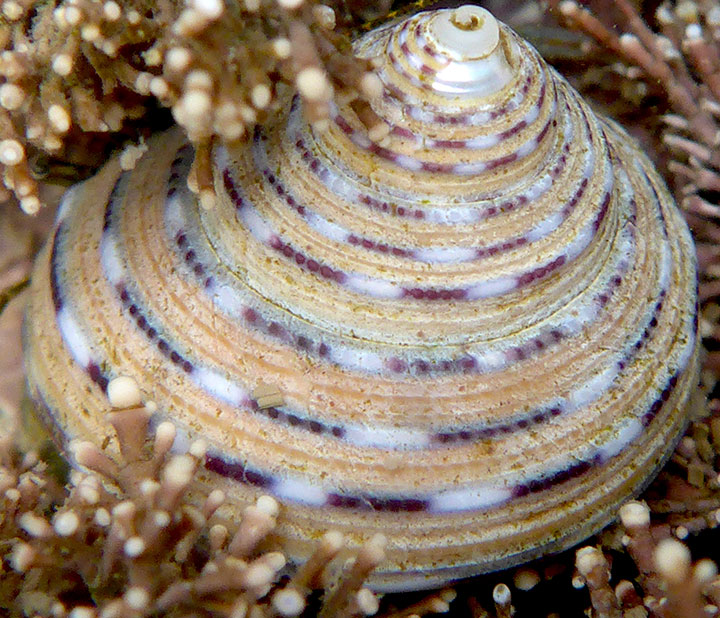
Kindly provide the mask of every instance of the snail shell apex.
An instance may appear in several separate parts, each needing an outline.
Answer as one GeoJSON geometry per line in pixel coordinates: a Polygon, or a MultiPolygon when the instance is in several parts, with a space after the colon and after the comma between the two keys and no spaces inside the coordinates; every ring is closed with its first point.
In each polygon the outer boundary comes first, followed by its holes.
{"type": "Polygon", "coordinates": [[[174,448],[181,452],[198,436],[210,445],[198,493],[219,487],[229,496],[231,516],[264,492],[283,503],[276,540],[295,561],[307,556],[313,537],[337,528],[357,544],[380,531],[389,538],[388,556],[372,583],[382,590],[418,588],[511,565],[571,545],[604,526],[624,500],[640,491],[668,456],[686,424],[685,408],[698,374],[695,254],[685,223],[650,163],[619,127],[595,116],[577,94],[526,43],[479,8],[425,12],[370,33],[356,44],[359,55],[376,57],[385,92],[372,109],[390,128],[380,143],[368,140],[358,107],[338,105],[328,132],[316,133],[305,123],[297,100],[247,144],[214,149],[215,208],[205,212],[185,186],[192,154],[177,131],[158,137],[134,171],[122,172],[116,160],[65,196],[53,237],[37,264],[27,322],[26,355],[29,383],[45,423],[62,449],[71,438],[91,439],[118,456],[107,417],[107,381],[119,375],[132,375],[158,407],[152,422],[171,419],[180,431],[174,448]],[[450,45],[447,29],[481,29],[488,40],[450,45]]]}

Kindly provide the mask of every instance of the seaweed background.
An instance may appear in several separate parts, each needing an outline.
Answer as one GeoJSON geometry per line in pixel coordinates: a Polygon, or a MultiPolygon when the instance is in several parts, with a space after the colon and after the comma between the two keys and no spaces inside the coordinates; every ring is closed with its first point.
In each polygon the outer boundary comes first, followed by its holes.
{"type": "Polygon", "coordinates": [[[23,393],[20,339],[23,294],[34,255],[49,227],[63,185],[83,179],[113,152],[121,152],[130,167],[143,148],[143,138],[177,121],[197,148],[193,187],[204,200],[213,200],[207,176],[212,141],[242,139],[251,126],[272,114],[278,88],[297,88],[304,98],[309,119],[322,129],[331,96],[349,97],[369,131],[382,131],[367,102],[378,92],[367,65],[352,60],[348,44],[356,32],[424,3],[344,1],[322,4],[310,0],[153,2],[3,0],[0,6],[0,168],[5,185],[0,212],[0,437],[0,607],[17,616],[261,616],[297,614],[272,605],[277,592],[295,587],[302,600],[303,615],[340,615],[408,616],[447,611],[456,616],[525,616],[648,616],[697,618],[720,615],[720,581],[715,564],[720,558],[720,454],[720,388],[715,387],[720,369],[720,158],[718,154],[720,103],[720,3],[715,0],[631,3],[626,0],[593,0],[581,3],[489,0],[485,5],[527,37],[603,111],[627,125],[664,172],[696,235],[701,276],[702,333],[707,355],[693,423],[664,472],[642,497],[621,513],[619,522],[588,542],[587,546],[507,571],[477,578],[436,594],[387,596],[380,604],[361,584],[374,558],[345,555],[345,569],[324,555],[316,582],[291,580],[263,550],[261,537],[246,556],[235,557],[212,524],[212,504],[198,516],[182,497],[188,474],[170,490],[172,463],[155,443],[134,443],[125,436],[128,463],[163,488],[151,500],[174,495],[165,507],[173,522],[157,537],[141,526],[152,511],[147,495],[134,493],[123,474],[87,450],[88,473],[71,475],[67,484],[58,483],[52,465],[15,437],[23,393]],[[255,559],[266,566],[267,580],[252,590],[217,575],[255,559]],[[157,570],[141,571],[117,541],[143,538],[157,570]],[[177,578],[191,586],[164,598],[177,578]],[[107,527],[95,521],[101,507],[110,515],[107,527]],[[104,579],[90,573],[96,564],[105,564],[104,579]],[[139,572],[150,580],[141,592],[139,572]],[[134,504],[133,517],[127,518],[126,504],[134,504]]]}

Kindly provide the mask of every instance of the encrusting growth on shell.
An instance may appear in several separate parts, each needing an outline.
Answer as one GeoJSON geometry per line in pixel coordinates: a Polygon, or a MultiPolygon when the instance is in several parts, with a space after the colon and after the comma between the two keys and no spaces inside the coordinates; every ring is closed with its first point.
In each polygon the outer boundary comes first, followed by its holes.
{"type": "MultiPolygon", "coordinates": [[[[67,159],[72,144],[84,135],[120,133],[127,124],[148,114],[156,102],[171,108],[174,119],[185,129],[201,158],[214,138],[229,142],[247,138],[249,128],[264,119],[276,103],[277,91],[284,83],[296,87],[305,101],[306,112],[316,127],[326,126],[331,98],[338,92],[345,98],[374,97],[379,89],[368,62],[352,58],[347,33],[354,17],[343,4],[340,25],[332,8],[313,0],[278,2],[200,0],[167,2],[67,0],[58,3],[5,0],[0,3],[0,166],[5,186],[15,194],[23,210],[33,214],[42,204],[30,159],[36,152],[67,159]]],[[[207,205],[212,205],[211,187],[200,178],[197,190],[207,205]]]]}
{"type": "MultiPolygon", "coordinates": [[[[113,411],[108,410],[124,461],[115,465],[98,447],[86,442],[71,444],[74,457],[81,468],[70,471],[68,487],[64,489],[34,453],[20,455],[9,436],[0,439],[0,524],[0,558],[9,565],[0,582],[0,605],[16,615],[105,617],[184,616],[211,608],[213,616],[293,617],[303,614],[314,591],[325,590],[325,600],[320,615],[336,617],[373,615],[379,608],[375,594],[363,586],[364,580],[382,558],[384,539],[379,537],[360,547],[343,575],[333,578],[328,573],[329,564],[346,548],[342,534],[331,531],[323,536],[306,564],[289,577],[285,575],[286,557],[267,545],[280,512],[276,500],[263,494],[246,511],[236,530],[230,531],[218,516],[226,497],[216,489],[197,505],[185,494],[206,451],[202,443],[194,443],[186,455],[173,455],[174,426],[161,422],[151,440],[147,440],[148,418],[137,384],[131,377],[119,377],[109,383],[108,394],[113,411]]],[[[430,612],[447,611],[448,590],[412,607],[418,617],[430,612]]]]}

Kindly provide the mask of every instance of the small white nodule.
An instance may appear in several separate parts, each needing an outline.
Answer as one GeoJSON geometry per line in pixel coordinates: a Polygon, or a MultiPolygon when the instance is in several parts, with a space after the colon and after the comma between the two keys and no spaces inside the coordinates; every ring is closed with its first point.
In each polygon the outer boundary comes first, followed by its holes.
{"type": "Polygon", "coordinates": [[[107,388],[107,395],[112,407],[116,409],[124,409],[136,407],[142,405],[142,394],[136,381],[132,378],[128,376],[119,376],[110,381],[107,388]]]}

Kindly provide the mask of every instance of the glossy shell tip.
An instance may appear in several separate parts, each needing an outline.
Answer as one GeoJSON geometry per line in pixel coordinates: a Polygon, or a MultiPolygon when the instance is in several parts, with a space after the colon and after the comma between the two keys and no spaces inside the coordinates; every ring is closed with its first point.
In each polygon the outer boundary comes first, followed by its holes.
{"type": "Polygon", "coordinates": [[[496,20],[488,11],[474,5],[465,5],[452,10],[439,11],[431,21],[429,28],[432,38],[439,50],[456,60],[476,59],[486,57],[496,49],[499,41],[499,28],[496,20]]]}
{"type": "Polygon", "coordinates": [[[436,73],[434,89],[448,94],[461,93],[472,94],[476,96],[488,96],[498,91],[508,84],[512,77],[512,71],[500,38],[500,29],[497,21],[490,12],[480,7],[472,5],[466,5],[453,9],[435,11],[427,22],[427,40],[436,53],[438,60],[446,65],[436,73]]]}

